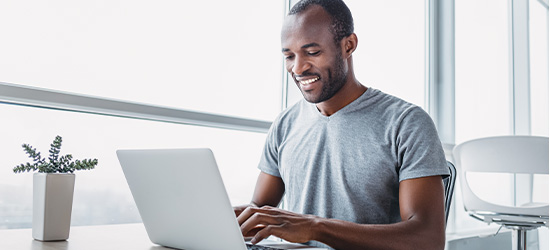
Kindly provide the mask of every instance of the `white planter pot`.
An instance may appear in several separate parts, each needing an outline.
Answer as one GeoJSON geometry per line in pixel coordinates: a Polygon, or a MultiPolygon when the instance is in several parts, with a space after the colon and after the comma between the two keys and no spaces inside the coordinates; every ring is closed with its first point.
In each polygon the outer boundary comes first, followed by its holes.
{"type": "Polygon", "coordinates": [[[39,173],[35,173],[33,177],[33,224],[32,233],[34,239],[42,241],[49,241],[66,240],[69,236],[71,216],[75,178],[75,174],[39,173]]]}

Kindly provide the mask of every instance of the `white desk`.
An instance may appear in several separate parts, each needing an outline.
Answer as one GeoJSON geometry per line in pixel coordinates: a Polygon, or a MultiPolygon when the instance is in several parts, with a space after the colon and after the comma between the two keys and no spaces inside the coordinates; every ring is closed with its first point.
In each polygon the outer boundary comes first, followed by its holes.
{"type": "MultiPolygon", "coordinates": [[[[14,229],[0,230],[0,250],[125,250],[129,249],[134,250],[173,250],[173,248],[168,248],[157,245],[151,242],[142,223],[134,224],[101,225],[97,226],[81,226],[71,227],[69,239],[65,241],[43,242],[32,239],[32,229],[14,229]]],[[[267,244],[291,247],[294,249],[301,249],[305,250],[311,247],[302,245],[277,241],[268,241],[267,244]]]]}
{"type": "Polygon", "coordinates": [[[5,250],[99,250],[124,250],[128,249],[137,250],[150,250],[171,249],[156,245],[149,240],[143,224],[139,223],[135,224],[104,225],[96,226],[81,226],[71,227],[69,239],[65,241],[47,242],[36,241],[32,237],[32,229],[14,229],[0,230],[0,249],[5,250]]]}

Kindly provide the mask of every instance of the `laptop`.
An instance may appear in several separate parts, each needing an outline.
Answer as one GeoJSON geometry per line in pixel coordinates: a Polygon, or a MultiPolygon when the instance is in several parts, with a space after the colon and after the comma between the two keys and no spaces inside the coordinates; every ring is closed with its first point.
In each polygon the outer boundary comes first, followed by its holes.
{"type": "Polygon", "coordinates": [[[155,149],[133,150],[117,150],[117,155],[126,179],[150,240],[156,244],[172,248],[187,249],[219,249],[236,250],[259,249],[324,249],[298,244],[281,242],[272,240],[265,240],[255,245],[245,243],[211,149],[202,149],[155,149]]]}

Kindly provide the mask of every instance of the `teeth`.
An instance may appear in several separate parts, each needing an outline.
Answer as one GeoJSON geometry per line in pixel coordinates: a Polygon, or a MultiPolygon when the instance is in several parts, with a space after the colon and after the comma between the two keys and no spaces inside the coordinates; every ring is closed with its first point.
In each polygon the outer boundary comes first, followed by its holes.
{"type": "Polygon", "coordinates": [[[318,78],[320,77],[317,77],[312,79],[301,81],[298,82],[303,85],[307,85],[312,83],[320,79],[318,78]]]}

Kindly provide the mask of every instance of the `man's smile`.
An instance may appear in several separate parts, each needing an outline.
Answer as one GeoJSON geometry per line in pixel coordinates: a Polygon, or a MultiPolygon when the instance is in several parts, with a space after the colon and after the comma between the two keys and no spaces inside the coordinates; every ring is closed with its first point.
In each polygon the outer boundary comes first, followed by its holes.
{"type": "Polygon", "coordinates": [[[301,80],[297,81],[302,85],[305,86],[317,81],[321,78],[320,77],[317,77],[313,78],[305,80],[301,80]]]}

